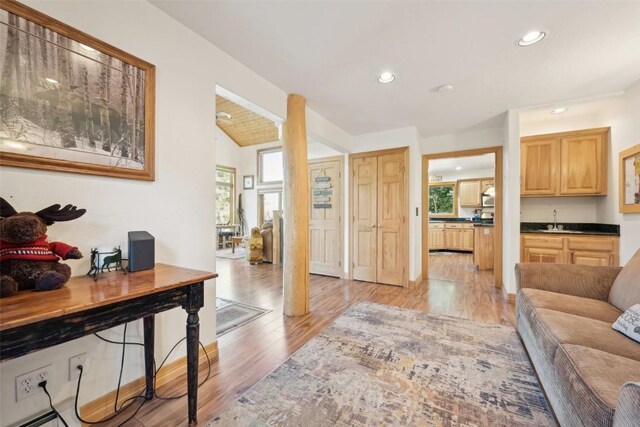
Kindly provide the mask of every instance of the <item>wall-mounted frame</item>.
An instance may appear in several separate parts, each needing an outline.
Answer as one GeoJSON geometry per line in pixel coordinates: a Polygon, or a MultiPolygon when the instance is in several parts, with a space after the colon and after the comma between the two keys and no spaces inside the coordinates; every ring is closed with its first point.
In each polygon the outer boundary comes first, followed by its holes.
{"type": "Polygon", "coordinates": [[[457,217],[458,213],[458,181],[441,181],[439,182],[430,182],[428,186],[428,196],[429,200],[428,207],[428,217],[447,218],[457,217]]]}
{"type": "Polygon", "coordinates": [[[254,175],[246,175],[244,176],[243,177],[243,189],[245,190],[249,190],[254,189],[254,175]]]}
{"type": "Polygon", "coordinates": [[[640,143],[634,146],[620,152],[619,157],[619,207],[621,213],[640,213],[640,143]]]}
{"type": "Polygon", "coordinates": [[[12,0],[2,0],[0,7],[0,165],[154,181],[155,66],[39,12],[12,0]]]}

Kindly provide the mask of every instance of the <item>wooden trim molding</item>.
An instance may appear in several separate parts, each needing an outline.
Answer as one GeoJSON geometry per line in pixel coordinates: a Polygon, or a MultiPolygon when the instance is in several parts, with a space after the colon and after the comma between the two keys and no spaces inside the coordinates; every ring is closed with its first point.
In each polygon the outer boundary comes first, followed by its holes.
{"type": "Polygon", "coordinates": [[[422,273],[419,273],[415,280],[410,280],[409,282],[409,286],[412,287],[416,286],[422,283],[423,279],[423,277],[422,273]]]}
{"type": "MultiPolygon", "coordinates": [[[[112,414],[116,393],[116,389],[80,407],[80,415],[87,420],[99,420],[112,414]]],[[[181,376],[186,375],[187,367],[187,357],[185,356],[167,364],[160,370],[156,376],[156,388],[162,387],[173,380],[181,376]]],[[[142,376],[122,386],[121,385],[118,401],[123,402],[128,399],[143,393],[145,389],[146,377],[142,376]]],[[[207,352],[212,363],[218,360],[219,353],[217,340],[205,346],[207,352]]],[[[199,358],[199,372],[207,368],[207,359],[204,352],[200,351],[199,358]]]]}
{"type": "Polygon", "coordinates": [[[441,153],[428,154],[422,156],[422,268],[422,276],[428,280],[428,260],[429,256],[428,227],[429,218],[428,209],[428,197],[429,177],[428,166],[430,160],[454,157],[467,157],[493,153],[495,156],[495,186],[496,194],[495,198],[494,235],[495,242],[494,249],[494,280],[496,288],[502,288],[503,284],[502,260],[503,252],[503,217],[502,211],[503,201],[503,150],[501,146],[441,153]]]}

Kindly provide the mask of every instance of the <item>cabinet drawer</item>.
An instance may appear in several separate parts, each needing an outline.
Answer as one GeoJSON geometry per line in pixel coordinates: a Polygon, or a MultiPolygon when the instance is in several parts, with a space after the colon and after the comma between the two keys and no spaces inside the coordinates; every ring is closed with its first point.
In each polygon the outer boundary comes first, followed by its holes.
{"type": "Polygon", "coordinates": [[[549,236],[533,234],[525,234],[522,239],[522,243],[524,248],[538,248],[559,249],[563,249],[564,245],[564,238],[560,236],[549,236]]]}
{"type": "Polygon", "coordinates": [[[444,223],[429,223],[429,229],[444,229],[444,223]]]}
{"type": "Polygon", "coordinates": [[[474,229],[474,224],[463,224],[463,228],[466,229],[474,229]]]}
{"type": "Polygon", "coordinates": [[[450,223],[446,223],[445,226],[445,228],[452,229],[462,229],[464,225],[465,224],[450,223]]]}
{"type": "Polygon", "coordinates": [[[568,238],[568,250],[595,251],[613,252],[617,245],[617,239],[610,237],[584,236],[573,236],[568,238]]]}

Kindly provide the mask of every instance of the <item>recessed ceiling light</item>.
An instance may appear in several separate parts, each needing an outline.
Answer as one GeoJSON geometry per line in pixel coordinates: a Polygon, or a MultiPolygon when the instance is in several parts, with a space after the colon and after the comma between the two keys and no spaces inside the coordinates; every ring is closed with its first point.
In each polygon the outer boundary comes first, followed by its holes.
{"type": "Polygon", "coordinates": [[[518,42],[518,46],[525,47],[530,46],[541,41],[546,35],[546,32],[540,31],[531,31],[523,36],[518,42]]]}
{"type": "Polygon", "coordinates": [[[440,93],[444,93],[453,91],[454,87],[454,86],[450,84],[446,84],[439,87],[438,87],[437,91],[440,93]]]}
{"type": "Polygon", "coordinates": [[[52,78],[46,77],[45,77],[44,80],[50,83],[55,84],[60,83],[56,80],[52,78]]]}
{"type": "Polygon", "coordinates": [[[86,50],[92,52],[96,52],[97,50],[84,44],[80,43],[80,47],[81,47],[86,50]]]}
{"type": "Polygon", "coordinates": [[[395,80],[395,76],[392,72],[388,71],[386,71],[381,73],[378,77],[378,81],[381,83],[389,83],[395,80]]]}
{"type": "Polygon", "coordinates": [[[216,119],[223,120],[228,120],[228,121],[232,120],[232,116],[230,113],[221,111],[216,113],[216,119]]]}
{"type": "Polygon", "coordinates": [[[562,114],[567,112],[568,110],[568,108],[564,107],[558,107],[560,108],[556,108],[551,111],[551,114],[562,114]]]}
{"type": "Polygon", "coordinates": [[[459,170],[463,169],[462,168],[461,166],[458,166],[454,169],[459,170]]]}

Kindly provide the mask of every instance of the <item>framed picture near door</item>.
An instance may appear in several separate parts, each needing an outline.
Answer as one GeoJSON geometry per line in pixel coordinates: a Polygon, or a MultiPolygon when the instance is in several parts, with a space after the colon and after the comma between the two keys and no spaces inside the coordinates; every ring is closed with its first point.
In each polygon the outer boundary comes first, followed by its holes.
{"type": "Polygon", "coordinates": [[[155,66],[39,12],[12,0],[3,0],[0,7],[0,165],[154,181],[155,66]]]}
{"type": "Polygon", "coordinates": [[[621,213],[640,213],[640,143],[628,149],[621,151],[619,157],[620,182],[619,193],[619,204],[621,213]]]}

